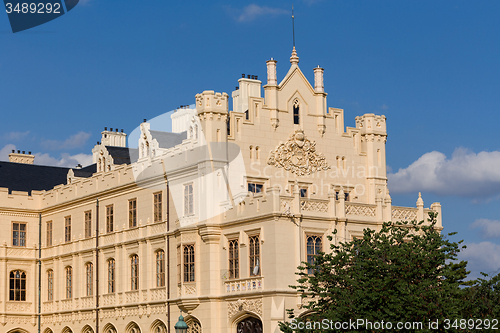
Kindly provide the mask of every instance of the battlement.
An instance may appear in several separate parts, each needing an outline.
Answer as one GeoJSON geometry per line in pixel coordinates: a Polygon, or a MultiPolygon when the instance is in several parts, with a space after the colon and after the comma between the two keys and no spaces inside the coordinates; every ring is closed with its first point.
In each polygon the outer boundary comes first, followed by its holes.
{"type": "Polygon", "coordinates": [[[196,94],[196,109],[198,114],[209,113],[216,113],[227,114],[228,110],[228,93],[216,93],[213,91],[205,91],[200,94],[196,94]]]}
{"type": "Polygon", "coordinates": [[[361,131],[361,135],[370,134],[387,135],[386,126],[386,118],[384,115],[366,114],[365,115],[356,117],[356,128],[359,128],[361,131]]]}

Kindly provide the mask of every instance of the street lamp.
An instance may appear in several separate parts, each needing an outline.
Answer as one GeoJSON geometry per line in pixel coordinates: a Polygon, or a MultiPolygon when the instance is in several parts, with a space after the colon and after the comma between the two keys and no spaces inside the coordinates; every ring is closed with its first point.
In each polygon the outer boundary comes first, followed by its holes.
{"type": "Polygon", "coordinates": [[[176,333],[187,333],[188,327],[184,320],[183,316],[181,314],[177,323],[176,323],[174,327],[176,333]]]}

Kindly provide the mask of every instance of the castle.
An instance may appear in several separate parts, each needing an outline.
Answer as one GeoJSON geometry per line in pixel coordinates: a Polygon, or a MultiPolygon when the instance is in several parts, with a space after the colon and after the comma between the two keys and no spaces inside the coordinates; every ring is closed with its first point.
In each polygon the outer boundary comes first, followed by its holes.
{"type": "Polygon", "coordinates": [[[362,235],[364,227],[379,228],[384,221],[423,219],[430,210],[439,213],[437,227],[441,227],[441,205],[435,202],[427,210],[420,195],[415,208],[393,206],[387,187],[385,148],[387,134],[385,117],[369,113],[355,118],[356,127],[344,127],[344,110],[328,107],[321,67],[314,68],[314,85],[310,85],[298,65],[299,59],[294,47],[290,60],[291,66],[281,82],[277,80],[277,61],[267,60],[267,84],[263,86],[256,76],[243,76],[232,95],[233,107],[229,112],[229,95],[206,90],[196,96],[194,107],[182,107],[171,115],[172,132],[151,130],[151,122],[142,122],[138,129],[137,148],[126,148],[126,133],[105,128],[101,140],[93,149],[93,165],[79,168],[60,168],[34,165],[34,155],[12,152],[9,162],[0,162],[0,226],[5,232],[0,237],[0,331],[8,333],[154,333],[173,332],[181,310],[190,333],[224,333],[279,332],[278,322],[286,320],[286,309],[294,309],[298,316],[305,315],[301,296],[288,286],[296,283],[297,266],[303,261],[312,262],[316,252],[329,250],[329,236],[335,228],[339,231],[330,242],[337,243],[362,235]]]}

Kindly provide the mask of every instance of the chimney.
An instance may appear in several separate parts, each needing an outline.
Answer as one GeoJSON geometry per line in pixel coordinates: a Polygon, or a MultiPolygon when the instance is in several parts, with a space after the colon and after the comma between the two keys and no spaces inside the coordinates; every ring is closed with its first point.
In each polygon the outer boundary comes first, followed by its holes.
{"type": "Polygon", "coordinates": [[[34,160],[35,156],[30,154],[32,153],[30,151],[27,155],[24,150],[21,154],[20,150],[16,153],[14,149],[10,155],[9,153],[9,162],[17,163],[30,164],[34,164],[34,160]]]}
{"type": "Polygon", "coordinates": [[[268,76],[267,83],[269,85],[277,85],[277,78],[276,65],[277,61],[272,58],[270,60],[266,61],[267,65],[267,72],[268,76]]]}
{"type": "Polygon", "coordinates": [[[322,68],[318,65],[315,69],[314,67],[315,88],[315,91],[318,92],[324,92],[324,86],[323,75],[324,69],[322,68]]]}

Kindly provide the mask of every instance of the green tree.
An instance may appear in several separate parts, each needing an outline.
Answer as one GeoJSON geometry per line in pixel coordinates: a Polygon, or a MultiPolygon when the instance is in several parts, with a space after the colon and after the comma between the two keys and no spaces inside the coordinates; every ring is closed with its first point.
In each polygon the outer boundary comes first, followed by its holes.
{"type": "MultiPolygon", "coordinates": [[[[422,330],[417,327],[403,331],[434,332],[455,331],[451,329],[445,329],[444,319],[460,318],[465,312],[464,302],[466,295],[467,287],[474,283],[465,281],[468,274],[465,261],[457,261],[457,255],[464,246],[459,242],[451,242],[435,228],[437,214],[429,213],[430,218],[427,223],[414,221],[410,222],[384,223],[379,231],[365,228],[363,237],[349,242],[342,242],[337,245],[331,245],[331,251],[317,254],[313,265],[303,262],[299,269],[298,285],[290,286],[300,292],[306,301],[304,307],[310,314],[303,318],[295,318],[292,310],[288,310],[290,320],[279,325],[283,332],[325,332],[325,327],[314,327],[312,323],[327,319],[333,323],[352,322],[358,320],[364,320],[374,323],[422,322],[422,330]],[[439,329],[429,329],[429,321],[439,320],[439,329]],[[306,326],[308,320],[309,324],[306,330],[297,329],[300,321],[306,326]],[[309,275],[308,271],[312,270],[314,274],[309,275]]],[[[363,332],[383,330],[360,325],[337,331],[363,332]]],[[[331,242],[333,236],[327,236],[331,242]]]]}

